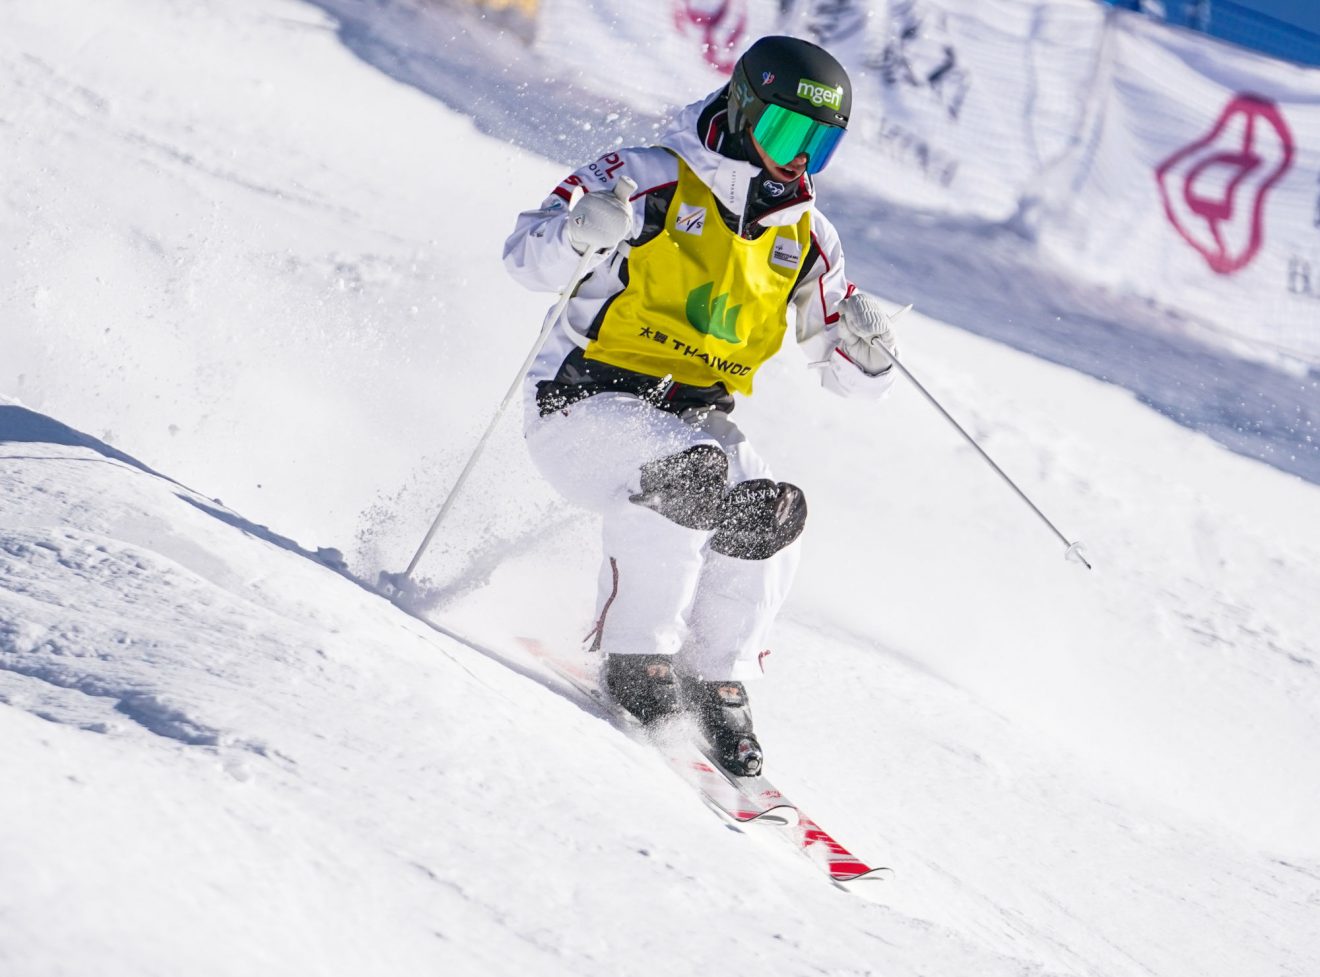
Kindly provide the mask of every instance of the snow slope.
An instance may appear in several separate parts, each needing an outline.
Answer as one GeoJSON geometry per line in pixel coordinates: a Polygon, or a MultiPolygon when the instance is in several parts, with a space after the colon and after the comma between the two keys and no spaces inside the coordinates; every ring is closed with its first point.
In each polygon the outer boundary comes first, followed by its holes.
{"type": "MultiPolygon", "coordinates": [[[[158,974],[645,973],[645,960],[666,947],[681,973],[732,953],[731,973],[758,974],[768,966],[864,973],[860,962],[889,942],[928,944],[924,928],[831,888],[775,849],[729,833],[648,753],[547,689],[444,637],[214,504],[38,414],[0,407],[7,506],[3,540],[4,770],[0,965],[6,974],[158,974]]],[[[1011,974],[1008,964],[943,933],[934,953],[1011,974]]]]}
{"type": "MultiPolygon", "coordinates": [[[[511,647],[520,632],[570,643],[589,617],[596,527],[540,485],[509,422],[420,572],[432,589],[422,622],[355,584],[404,565],[525,351],[548,299],[515,290],[497,263],[511,217],[562,177],[562,168],[479,131],[462,115],[352,56],[323,10],[299,2],[11,2],[0,44],[0,241],[14,262],[0,299],[0,393],[23,402],[0,406],[0,879],[0,972],[19,974],[687,973],[1304,975],[1320,967],[1313,918],[1320,895],[1319,701],[1320,490],[1159,416],[1126,391],[981,338],[975,302],[959,299],[958,329],[914,313],[902,333],[906,361],[1065,530],[1088,541],[1097,570],[1086,575],[910,388],[863,407],[826,396],[793,350],[778,358],[738,417],[772,462],[813,500],[802,577],[776,634],[769,676],[753,693],[773,776],[847,845],[898,870],[873,903],[830,888],[790,853],[722,826],[646,752],[566,700],[511,647]]],[[[853,234],[859,281],[878,263],[867,235],[853,234]]],[[[978,283],[1011,262],[989,235],[978,283]]],[[[914,265],[940,261],[920,232],[909,237],[914,265]]]]}

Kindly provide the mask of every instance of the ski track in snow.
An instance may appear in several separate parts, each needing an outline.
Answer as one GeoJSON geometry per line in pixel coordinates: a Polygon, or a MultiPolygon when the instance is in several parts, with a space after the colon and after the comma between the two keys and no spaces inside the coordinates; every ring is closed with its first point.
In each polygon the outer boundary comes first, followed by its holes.
{"type": "Polygon", "coordinates": [[[902,324],[908,364],[1045,508],[1092,547],[1094,575],[1063,565],[1049,536],[908,387],[867,408],[826,397],[792,350],[769,365],[737,417],[774,466],[812,499],[802,573],[753,699],[772,777],[857,854],[898,869],[868,900],[832,889],[783,847],[722,825],[647,751],[564,697],[513,642],[522,633],[569,646],[587,630],[595,582],[596,525],[539,484],[508,418],[420,573],[423,623],[363,586],[409,556],[522,354],[547,300],[512,288],[497,263],[511,218],[610,136],[645,141],[657,123],[647,112],[546,80],[553,68],[512,42],[473,32],[469,17],[392,2],[29,2],[0,41],[0,139],[17,164],[0,192],[0,238],[15,256],[13,286],[1,293],[0,392],[35,407],[0,406],[0,973],[45,975],[523,973],[911,974],[1310,977],[1318,970],[1320,646],[1313,607],[1320,580],[1320,497],[1314,451],[1315,383],[1206,351],[1188,325],[1032,266],[1014,234],[868,205],[841,216],[857,280],[919,309],[902,324]]]}

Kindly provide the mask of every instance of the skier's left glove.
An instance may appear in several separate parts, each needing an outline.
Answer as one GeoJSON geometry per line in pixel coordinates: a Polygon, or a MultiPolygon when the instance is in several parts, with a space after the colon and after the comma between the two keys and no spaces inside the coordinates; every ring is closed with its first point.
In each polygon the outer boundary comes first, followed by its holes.
{"type": "Polygon", "coordinates": [[[897,353],[893,322],[899,313],[887,314],[877,300],[863,291],[855,291],[840,302],[838,308],[840,319],[840,348],[845,355],[864,372],[873,376],[887,372],[893,366],[889,352],[897,353]]]}

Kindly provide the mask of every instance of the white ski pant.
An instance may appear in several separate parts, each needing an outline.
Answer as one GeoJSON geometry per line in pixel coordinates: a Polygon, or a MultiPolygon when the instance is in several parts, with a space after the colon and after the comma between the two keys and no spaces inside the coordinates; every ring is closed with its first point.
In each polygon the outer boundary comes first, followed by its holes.
{"type": "Polygon", "coordinates": [[[533,461],[550,484],[570,502],[599,513],[603,520],[604,557],[600,573],[597,613],[601,650],[607,654],[680,654],[685,669],[709,679],[745,679],[759,674],[758,661],[770,628],[789,591],[798,561],[798,544],[792,544],[764,560],[740,559],[713,552],[707,544],[710,532],[686,528],[651,509],[629,500],[641,490],[641,466],[705,443],[719,446],[729,459],[730,483],[771,477],[767,467],[726,414],[714,411],[685,418],[655,408],[629,393],[601,393],[574,404],[565,411],[541,417],[531,405],[526,422],[527,445],[533,461]]]}

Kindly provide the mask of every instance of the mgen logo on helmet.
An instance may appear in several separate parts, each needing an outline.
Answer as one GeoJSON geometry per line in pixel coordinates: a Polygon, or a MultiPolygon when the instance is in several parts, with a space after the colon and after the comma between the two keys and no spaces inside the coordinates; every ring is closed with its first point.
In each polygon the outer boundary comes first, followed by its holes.
{"type": "Polygon", "coordinates": [[[839,86],[830,87],[809,79],[804,78],[799,81],[797,92],[799,98],[807,100],[815,106],[829,106],[837,111],[842,108],[843,88],[839,86]]]}

